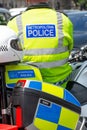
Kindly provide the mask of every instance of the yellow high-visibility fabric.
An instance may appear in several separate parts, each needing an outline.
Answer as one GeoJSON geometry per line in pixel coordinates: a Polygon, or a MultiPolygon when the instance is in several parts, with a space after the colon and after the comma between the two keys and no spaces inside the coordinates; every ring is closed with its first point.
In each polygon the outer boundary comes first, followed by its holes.
{"type": "Polygon", "coordinates": [[[58,87],[54,85],[50,84],[48,84],[44,82],[42,85],[42,91],[56,96],[57,97],[63,98],[64,96],[64,89],[62,87],[58,87]],[[51,89],[50,90],[50,88],[51,88],[51,89]]]}
{"type": "Polygon", "coordinates": [[[22,80],[25,79],[23,80],[27,79],[28,81],[28,79],[33,80],[37,80],[42,81],[42,77],[40,72],[38,68],[30,65],[20,63],[18,64],[6,65],[5,70],[6,68],[5,74],[6,84],[9,89],[11,87],[12,89],[14,85],[15,87],[15,83],[16,84],[18,80],[22,80]]]}
{"type": "MultiPolygon", "coordinates": [[[[23,60],[26,62],[38,63],[38,64],[42,65],[40,68],[41,73],[43,78],[43,81],[51,83],[53,83],[64,80],[72,71],[72,70],[71,66],[67,63],[62,64],[58,66],[56,65],[63,60],[68,59],[71,49],[72,51],[73,43],[73,35],[72,37],[73,28],[72,24],[68,18],[63,14],[61,14],[62,22],[58,21],[58,19],[56,11],[53,10],[48,8],[40,8],[38,9],[32,9],[25,12],[21,15],[22,25],[23,29],[24,47],[25,53],[27,52],[25,55],[23,60]],[[49,37],[43,38],[39,37],[29,38],[26,36],[26,26],[29,25],[49,25],[51,24],[55,26],[55,33],[56,33],[55,37],[49,37]],[[60,45],[60,39],[61,41],[61,47],[66,47],[69,49],[64,52],[64,51],[60,53],[55,52],[55,48],[56,50],[60,45]],[[40,54],[38,53],[38,49],[41,49],[45,51],[46,48],[48,50],[53,49],[53,51],[52,52],[48,54],[49,53],[44,54],[40,54]],[[33,48],[33,52],[36,52],[36,50],[38,54],[33,55],[35,54],[29,55],[28,52],[27,51],[32,50],[33,48]],[[50,68],[49,66],[48,63],[52,64],[50,68]],[[60,38],[59,36],[60,33],[60,38]],[[62,27],[61,25],[62,23],[62,27]],[[61,33],[62,31],[62,35],[61,33]],[[44,64],[45,66],[44,68],[44,64]]],[[[9,26],[13,29],[18,33],[17,27],[16,18],[15,18],[9,22],[8,25],[9,26]]],[[[40,66],[38,65],[37,65],[38,67],[40,66]]],[[[41,52],[43,53],[43,51],[41,52]]]]}

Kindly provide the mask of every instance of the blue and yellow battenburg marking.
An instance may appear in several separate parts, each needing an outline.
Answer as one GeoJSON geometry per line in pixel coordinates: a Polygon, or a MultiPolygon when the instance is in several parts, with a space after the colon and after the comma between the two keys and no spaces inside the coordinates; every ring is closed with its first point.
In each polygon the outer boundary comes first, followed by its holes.
{"type": "MultiPolygon", "coordinates": [[[[78,113],[72,110],[67,108],[67,106],[65,107],[51,101],[41,98],[40,97],[38,104],[37,110],[36,111],[34,120],[34,124],[38,129],[43,130],[74,130],[78,121],[80,114],[81,113],[78,113]]],[[[53,95],[60,98],[60,99],[64,99],[63,100],[71,103],[79,107],[80,107],[80,104],[76,98],[69,92],[61,87],[56,86],[54,85],[41,82],[37,81],[27,81],[27,86],[25,86],[25,87],[40,91],[53,95]]]]}

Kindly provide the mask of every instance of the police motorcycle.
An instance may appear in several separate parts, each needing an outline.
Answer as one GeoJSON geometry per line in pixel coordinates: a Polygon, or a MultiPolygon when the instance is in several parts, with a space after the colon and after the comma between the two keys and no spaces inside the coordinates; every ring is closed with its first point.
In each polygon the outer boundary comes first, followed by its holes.
{"type": "Polygon", "coordinates": [[[76,130],[80,129],[81,130],[87,130],[87,78],[86,80],[87,76],[87,45],[83,46],[79,49],[76,51],[72,52],[70,57],[69,61],[73,69],[73,70],[72,74],[71,79],[68,83],[67,85],[67,89],[78,99],[81,104],[81,113],[79,122],[77,126],[77,129],[76,130]]]}
{"type": "Polygon", "coordinates": [[[3,25],[0,25],[0,98],[1,100],[0,107],[2,107],[1,115],[3,116],[1,116],[0,117],[0,122],[9,123],[9,119],[6,120],[5,118],[8,118],[8,114],[3,114],[8,112],[7,111],[5,108],[9,105],[7,105],[9,100],[8,101],[7,98],[9,99],[10,95],[11,97],[12,90],[16,82],[20,79],[30,79],[34,80],[33,79],[37,80],[42,81],[42,77],[38,68],[32,65],[33,66],[29,65],[20,63],[21,60],[23,55],[23,52],[21,43],[14,31],[12,30],[8,27],[3,25]],[[4,115],[5,115],[7,116],[4,117],[4,115]]]}
{"type": "Polygon", "coordinates": [[[1,103],[0,101],[1,115],[1,119],[0,130],[75,130],[80,117],[81,111],[81,107],[80,103],[74,95],[72,94],[67,90],[62,88],[62,87],[43,82],[42,79],[40,72],[38,68],[32,65],[26,64],[20,62],[22,58],[22,52],[23,54],[22,47],[20,41],[17,36],[11,29],[6,26],[0,26],[0,36],[1,34],[0,41],[0,97],[1,103]]]}

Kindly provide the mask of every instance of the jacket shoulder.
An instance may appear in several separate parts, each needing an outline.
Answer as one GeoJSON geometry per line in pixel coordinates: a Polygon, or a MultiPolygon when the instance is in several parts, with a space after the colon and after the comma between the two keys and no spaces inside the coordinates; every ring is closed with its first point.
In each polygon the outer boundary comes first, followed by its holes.
{"type": "Polygon", "coordinates": [[[60,10],[58,11],[57,12],[64,14],[67,18],[68,16],[64,11],[60,10]]]}

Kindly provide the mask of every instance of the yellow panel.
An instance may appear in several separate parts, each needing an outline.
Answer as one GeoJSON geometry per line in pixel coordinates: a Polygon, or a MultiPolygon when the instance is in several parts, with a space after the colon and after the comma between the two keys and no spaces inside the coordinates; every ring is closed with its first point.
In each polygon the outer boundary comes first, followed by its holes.
{"type": "Polygon", "coordinates": [[[20,64],[16,64],[12,65],[14,64],[10,65],[7,65],[6,68],[5,76],[6,78],[6,82],[7,84],[11,83],[15,83],[21,78],[18,78],[10,79],[8,75],[8,71],[22,70],[33,70],[35,74],[35,77],[23,78],[20,79],[29,79],[42,81],[42,77],[40,72],[38,68],[30,65],[19,63],[20,64]]]}
{"type": "Polygon", "coordinates": [[[39,119],[40,118],[35,118],[34,123],[35,126],[40,130],[57,130],[57,127],[58,125],[54,123],[43,120],[39,119]]]}
{"type": "Polygon", "coordinates": [[[64,89],[61,87],[56,86],[51,84],[43,83],[42,86],[42,91],[46,92],[53,95],[58,97],[63,98],[64,93],[64,89]]]}
{"type": "Polygon", "coordinates": [[[70,128],[74,130],[75,129],[79,118],[79,114],[76,113],[68,109],[64,108],[62,108],[59,122],[57,123],[60,125],[70,128]]]}

